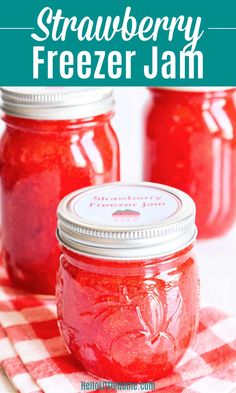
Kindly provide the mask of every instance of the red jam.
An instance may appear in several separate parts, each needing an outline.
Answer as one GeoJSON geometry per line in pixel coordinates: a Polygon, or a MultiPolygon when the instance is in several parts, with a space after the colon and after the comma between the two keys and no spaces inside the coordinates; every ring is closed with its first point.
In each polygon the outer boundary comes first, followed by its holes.
{"type": "Polygon", "coordinates": [[[164,183],[180,189],[187,193],[194,199],[197,209],[196,221],[199,233],[199,238],[209,238],[222,235],[229,230],[235,221],[236,215],[236,126],[235,89],[204,92],[183,91],[163,89],[151,89],[152,97],[147,114],[146,123],[146,130],[144,142],[145,155],[144,160],[144,179],[150,181],[164,183]]]}
{"type": "Polygon", "coordinates": [[[198,302],[197,289],[198,281],[195,260],[194,262],[191,247],[166,258],[132,262],[133,261],[103,261],[74,254],[63,248],[64,254],[61,260],[58,281],[58,310],[61,332],[70,351],[88,372],[102,379],[115,381],[136,382],[151,381],[163,377],[171,371],[191,344],[196,331],[198,320],[198,302]]]}
{"type": "Polygon", "coordinates": [[[133,191],[129,185],[127,193],[120,193],[120,188],[127,187],[116,185],[88,190],[78,195],[78,207],[76,207],[77,196],[72,194],[64,199],[59,206],[58,238],[61,244],[62,252],[58,277],[57,290],[58,315],[61,332],[67,347],[88,373],[102,379],[124,382],[139,382],[152,381],[165,376],[174,368],[192,342],[196,332],[198,321],[199,302],[197,270],[193,252],[194,223],[188,221],[191,210],[186,209],[185,202],[174,214],[175,202],[172,195],[168,201],[154,184],[152,188],[157,190],[156,194],[146,193],[145,188],[151,188],[151,183],[143,183],[133,191]],[[133,256],[145,253],[163,251],[163,244],[166,248],[166,255],[141,259],[133,256]],[[103,211],[104,231],[100,225],[103,215],[92,218],[92,211],[99,216],[99,210],[103,211]],[[123,207],[111,206],[134,203],[132,211],[123,207]],[[181,250],[167,254],[167,249],[178,246],[181,250]],[[153,218],[156,222],[159,235],[148,237],[155,232],[153,218]],[[190,245],[183,247],[179,245],[190,241],[190,245]],[[115,191],[117,196],[111,195],[111,186],[115,191]],[[186,212],[181,216],[179,210],[183,208],[186,212]],[[183,220],[180,225],[176,219],[178,214],[178,219],[183,220]],[[144,193],[137,196],[137,189],[144,193]],[[147,248],[138,248],[145,244],[147,248]],[[154,206],[156,199],[159,203],[154,206]],[[114,256],[109,260],[108,255],[114,256]]]}
{"type": "Polygon", "coordinates": [[[66,194],[81,187],[112,181],[119,179],[119,151],[117,139],[110,123],[112,113],[102,114],[84,119],[70,120],[36,120],[4,115],[6,129],[1,142],[1,194],[2,216],[2,253],[10,278],[15,285],[32,292],[48,294],[54,294],[56,274],[58,268],[59,250],[55,235],[56,227],[56,209],[59,202],[66,194]]]}

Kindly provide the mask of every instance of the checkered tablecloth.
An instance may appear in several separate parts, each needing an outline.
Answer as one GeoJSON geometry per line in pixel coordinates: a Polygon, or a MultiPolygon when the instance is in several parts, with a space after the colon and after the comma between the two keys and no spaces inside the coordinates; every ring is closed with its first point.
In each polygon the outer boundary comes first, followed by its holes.
{"type": "MultiPolygon", "coordinates": [[[[2,267],[0,267],[0,362],[2,369],[15,389],[21,393],[81,393],[85,391],[81,382],[92,382],[96,380],[85,373],[82,368],[67,351],[65,347],[57,326],[55,301],[54,297],[45,297],[26,294],[11,287],[2,267]]],[[[154,391],[161,393],[229,393],[233,391],[236,386],[236,318],[230,317],[210,307],[201,309],[200,316],[200,324],[194,349],[189,349],[173,374],[156,382],[154,391]]],[[[9,383],[0,372],[0,393],[10,393],[9,383]]],[[[137,390],[141,392],[150,391],[149,385],[147,389],[137,390]]],[[[108,391],[115,393],[114,389],[108,391]]]]}

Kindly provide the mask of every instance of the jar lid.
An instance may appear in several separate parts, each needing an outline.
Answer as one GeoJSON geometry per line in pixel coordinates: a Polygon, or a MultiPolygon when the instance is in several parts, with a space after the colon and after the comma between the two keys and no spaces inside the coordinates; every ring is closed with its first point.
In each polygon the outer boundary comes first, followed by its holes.
{"type": "Polygon", "coordinates": [[[47,120],[60,120],[85,118],[98,115],[109,112],[113,109],[114,105],[113,90],[109,88],[99,88],[64,87],[1,87],[2,97],[2,110],[6,113],[10,115],[23,118],[47,120]]]}
{"type": "Polygon", "coordinates": [[[74,192],[65,197],[60,203],[58,209],[58,223],[57,236],[60,244],[77,253],[103,259],[132,260],[146,259],[168,255],[181,250],[191,244],[195,240],[197,232],[195,224],[195,205],[193,201],[188,195],[181,191],[171,187],[153,183],[124,184],[125,183],[111,183],[100,186],[85,188],[74,192]]]}
{"type": "Polygon", "coordinates": [[[208,92],[213,92],[231,90],[235,88],[236,87],[222,86],[218,87],[214,86],[173,86],[164,87],[166,86],[159,86],[161,87],[156,86],[151,88],[154,89],[169,90],[173,91],[192,92],[197,92],[201,93],[208,92]]]}

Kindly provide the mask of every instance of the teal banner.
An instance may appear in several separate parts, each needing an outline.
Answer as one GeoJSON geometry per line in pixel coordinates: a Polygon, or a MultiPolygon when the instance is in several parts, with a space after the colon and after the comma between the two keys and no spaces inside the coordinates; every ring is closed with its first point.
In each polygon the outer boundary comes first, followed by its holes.
{"type": "Polygon", "coordinates": [[[111,1],[39,0],[12,0],[1,4],[0,25],[0,86],[13,85],[90,86],[159,86],[236,86],[236,2],[228,0],[218,3],[209,0],[187,1],[132,0],[128,1],[118,0],[111,1]]]}

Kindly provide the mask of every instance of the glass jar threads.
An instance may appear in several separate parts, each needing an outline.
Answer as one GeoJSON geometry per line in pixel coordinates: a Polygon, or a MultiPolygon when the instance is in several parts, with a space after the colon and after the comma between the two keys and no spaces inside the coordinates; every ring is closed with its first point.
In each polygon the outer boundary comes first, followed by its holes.
{"type": "Polygon", "coordinates": [[[55,293],[56,272],[58,268],[59,250],[55,236],[56,224],[56,209],[59,202],[66,194],[81,187],[112,181],[119,180],[119,149],[118,142],[110,121],[113,115],[114,107],[112,90],[100,88],[95,89],[69,88],[2,88],[2,94],[5,128],[1,143],[1,197],[2,219],[2,256],[11,279],[16,286],[33,292],[49,294],[55,293]]]}
{"type": "Polygon", "coordinates": [[[184,193],[171,187],[150,183],[130,184],[115,183],[80,190],[66,196],[58,206],[58,238],[62,251],[56,292],[57,298],[59,323],[62,335],[68,348],[89,373],[102,379],[124,382],[152,381],[169,373],[181,358],[191,344],[196,332],[198,321],[198,277],[193,248],[196,235],[194,201],[184,193]]]}

